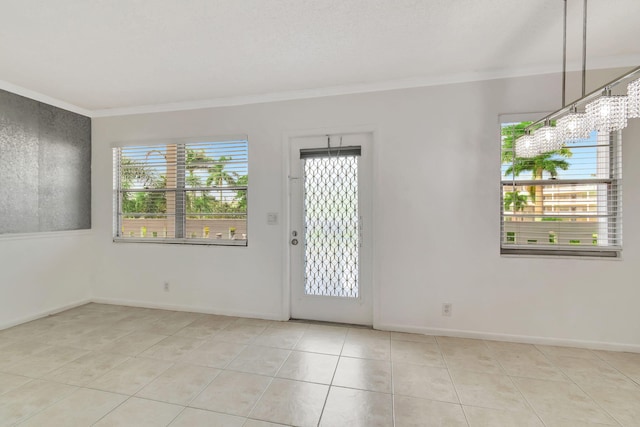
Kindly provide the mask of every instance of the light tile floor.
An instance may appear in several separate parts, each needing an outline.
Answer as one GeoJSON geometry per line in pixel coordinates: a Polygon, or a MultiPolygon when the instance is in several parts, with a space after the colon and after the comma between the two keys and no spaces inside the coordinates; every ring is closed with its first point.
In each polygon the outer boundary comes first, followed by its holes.
{"type": "Polygon", "coordinates": [[[308,426],[597,426],[611,425],[640,426],[640,354],[624,353],[376,331],[363,328],[293,322],[281,322],[97,304],[89,304],[0,332],[0,425],[48,426],[234,426],[259,427],[283,425],[308,426]]]}

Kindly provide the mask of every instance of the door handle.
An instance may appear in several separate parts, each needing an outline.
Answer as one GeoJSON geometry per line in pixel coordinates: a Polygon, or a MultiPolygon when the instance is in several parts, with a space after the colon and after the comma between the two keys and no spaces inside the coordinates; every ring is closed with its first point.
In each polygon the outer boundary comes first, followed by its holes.
{"type": "Polygon", "coordinates": [[[295,239],[295,238],[291,240],[291,244],[295,246],[296,245],[298,244],[298,239],[295,239]]]}

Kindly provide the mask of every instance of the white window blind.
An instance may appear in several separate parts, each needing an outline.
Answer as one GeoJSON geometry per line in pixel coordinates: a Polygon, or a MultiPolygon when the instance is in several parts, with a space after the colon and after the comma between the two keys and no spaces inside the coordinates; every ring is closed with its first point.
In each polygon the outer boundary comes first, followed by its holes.
{"type": "Polygon", "coordinates": [[[239,245],[247,245],[248,142],[246,138],[210,142],[181,142],[158,145],[142,145],[113,148],[114,168],[114,240],[142,242],[239,245]]]}
{"type": "Polygon", "coordinates": [[[524,134],[524,130],[530,122],[502,123],[501,178],[501,254],[514,254],[564,255],[614,257],[619,255],[622,248],[621,161],[621,136],[619,132],[609,134],[592,132],[589,138],[567,143],[561,150],[544,153],[532,158],[522,158],[514,156],[513,141],[524,134]]]}

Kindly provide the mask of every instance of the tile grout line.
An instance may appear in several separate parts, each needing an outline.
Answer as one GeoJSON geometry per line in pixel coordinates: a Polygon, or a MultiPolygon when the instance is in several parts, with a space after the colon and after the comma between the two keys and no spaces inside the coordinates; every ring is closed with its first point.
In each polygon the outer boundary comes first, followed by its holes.
{"type": "MultiPolygon", "coordinates": [[[[450,380],[456,394],[456,397],[458,401],[458,405],[459,405],[461,409],[467,425],[468,427],[470,424],[466,412],[464,409],[460,396],[460,394],[454,380],[445,356],[442,350],[439,340],[435,337],[434,337],[437,347],[446,369],[450,380]]],[[[484,344],[486,348],[487,347],[485,342],[484,344]]]]}

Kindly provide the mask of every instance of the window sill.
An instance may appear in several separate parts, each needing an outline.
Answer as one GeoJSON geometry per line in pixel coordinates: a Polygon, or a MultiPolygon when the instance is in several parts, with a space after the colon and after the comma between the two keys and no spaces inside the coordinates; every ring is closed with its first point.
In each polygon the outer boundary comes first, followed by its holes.
{"type": "Polygon", "coordinates": [[[155,244],[186,245],[215,246],[233,246],[248,247],[248,240],[211,239],[176,239],[154,238],[125,238],[113,237],[113,243],[132,243],[155,244]]]}
{"type": "Polygon", "coordinates": [[[553,259],[558,258],[589,259],[611,259],[609,260],[621,259],[621,249],[604,250],[590,249],[579,249],[575,248],[569,249],[537,248],[506,248],[502,247],[500,250],[500,255],[508,257],[527,257],[536,258],[540,257],[553,259]]]}

